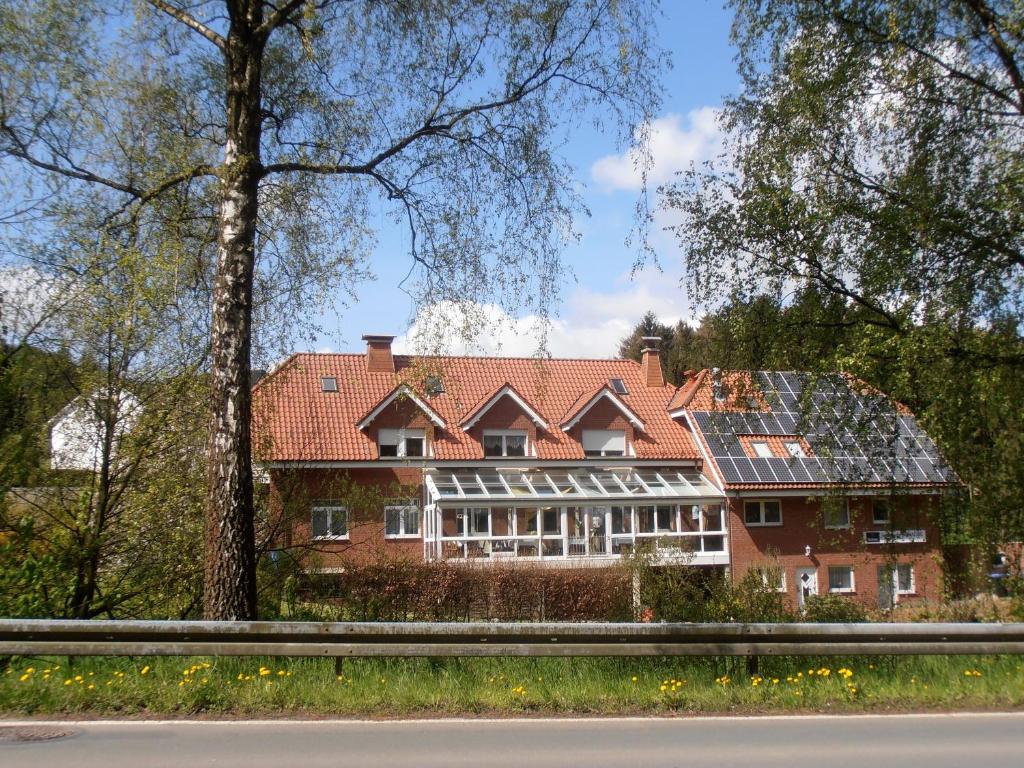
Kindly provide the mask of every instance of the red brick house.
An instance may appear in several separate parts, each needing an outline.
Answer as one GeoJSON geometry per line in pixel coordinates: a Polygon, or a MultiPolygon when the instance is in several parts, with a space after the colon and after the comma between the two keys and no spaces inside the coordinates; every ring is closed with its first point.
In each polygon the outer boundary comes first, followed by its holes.
{"type": "MultiPolygon", "coordinates": [[[[758,388],[758,378],[783,374],[731,374],[732,394],[723,399],[721,381],[707,371],[693,374],[678,388],[664,382],[654,338],[640,361],[612,360],[393,356],[390,336],[366,336],[366,354],[296,354],[254,387],[254,434],[258,460],[269,474],[272,506],[281,521],[280,545],[308,552],[312,568],[331,571],[372,552],[471,563],[534,562],[557,567],[606,565],[639,547],[648,547],[659,562],[728,570],[737,578],[753,567],[783,572],[779,585],[801,603],[804,595],[829,588],[877,602],[881,577],[887,597],[938,596],[937,533],[927,519],[930,505],[953,479],[909,414],[900,413],[896,422],[917,435],[913,450],[928,458],[931,475],[853,476],[821,438],[821,423],[801,433],[790,388],[784,403],[770,387],[758,388]],[[743,475],[730,451],[747,456],[752,466],[790,465],[790,474],[743,475]],[[765,418],[781,419],[785,405],[786,428],[765,418]],[[735,386],[744,375],[751,386],[735,386]],[[755,426],[739,420],[757,416],[755,426]]],[[[861,395],[846,387],[843,397],[889,403],[875,393],[861,395]]]]}

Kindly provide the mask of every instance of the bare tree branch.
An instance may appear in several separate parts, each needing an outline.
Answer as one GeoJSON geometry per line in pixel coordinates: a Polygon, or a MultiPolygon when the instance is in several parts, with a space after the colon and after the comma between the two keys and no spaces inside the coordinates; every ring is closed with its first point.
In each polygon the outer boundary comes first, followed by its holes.
{"type": "Polygon", "coordinates": [[[185,11],[164,0],[147,0],[151,5],[175,19],[191,29],[217,46],[222,52],[226,51],[226,42],[223,37],[193,17],[185,11]]]}

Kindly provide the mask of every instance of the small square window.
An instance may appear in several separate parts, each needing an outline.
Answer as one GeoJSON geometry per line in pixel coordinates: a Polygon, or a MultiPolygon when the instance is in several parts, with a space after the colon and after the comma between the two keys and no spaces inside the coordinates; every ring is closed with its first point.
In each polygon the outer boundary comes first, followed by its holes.
{"type": "Polygon", "coordinates": [[[413,505],[387,505],[385,509],[385,535],[389,538],[409,538],[418,537],[420,526],[420,516],[419,509],[413,505]]]}
{"type": "Polygon", "coordinates": [[[895,566],[894,580],[896,585],[896,590],[898,594],[913,594],[915,590],[913,568],[911,564],[899,564],[895,566]]]}
{"type": "Polygon", "coordinates": [[[338,392],[337,378],[333,376],[324,376],[320,378],[321,384],[321,388],[322,392],[329,393],[338,392]]]}
{"type": "Polygon", "coordinates": [[[429,375],[425,377],[424,386],[424,391],[429,396],[435,396],[446,392],[441,376],[437,375],[429,375]]]}
{"type": "Polygon", "coordinates": [[[763,501],[745,501],[744,506],[744,521],[749,526],[769,526],[782,524],[781,503],[776,500],[765,500],[763,501]]]}
{"type": "Polygon", "coordinates": [[[609,380],[610,386],[615,393],[619,395],[625,395],[629,394],[628,390],[622,378],[613,378],[609,380]]]}
{"type": "Polygon", "coordinates": [[[625,430],[582,430],[582,443],[585,456],[624,456],[626,447],[625,430]]]}
{"type": "Polygon", "coordinates": [[[787,451],[792,458],[805,458],[808,456],[800,443],[795,441],[786,441],[784,445],[787,451]]]}
{"type": "Polygon", "coordinates": [[[752,447],[757,457],[764,458],[772,458],[775,456],[767,442],[762,442],[752,442],[752,447]]]}
{"type": "Polygon", "coordinates": [[[846,566],[829,566],[829,591],[836,593],[849,593],[854,591],[854,572],[852,567],[846,566]]]}
{"type": "Polygon", "coordinates": [[[786,592],[786,587],[785,570],[779,566],[771,565],[773,566],[766,566],[756,567],[752,569],[758,576],[765,588],[780,592],[786,592]]]}
{"type": "Polygon", "coordinates": [[[423,429],[403,429],[383,428],[378,431],[378,455],[382,458],[422,457],[426,455],[426,448],[425,433],[423,429]]]}
{"type": "Polygon", "coordinates": [[[826,529],[846,529],[850,527],[850,513],[848,500],[844,499],[827,500],[824,504],[824,524],[826,529]]]}
{"type": "Polygon", "coordinates": [[[517,431],[496,431],[484,433],[482,440],[485,457],[515,457],[526,456],[527,436],[525,432],[517,431]]]}
{"type": "Polygon", "coordinates": [[[872,503],[872,515],[873,523],[879,525],[888,525],[891,521],[891,512],[889,502],[875,499],[872,503]]]}
{"type": "Polygon", "coordinates": [[[347,519],[347,509],[341,506],[327,505],[313,505],[311,515],[312,538],[323,540],[348,538],[347,519]]]}

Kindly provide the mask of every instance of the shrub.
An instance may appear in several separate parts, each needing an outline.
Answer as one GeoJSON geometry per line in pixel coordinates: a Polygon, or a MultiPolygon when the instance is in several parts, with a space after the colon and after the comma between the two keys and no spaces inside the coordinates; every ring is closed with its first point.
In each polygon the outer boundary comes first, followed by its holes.
{"type": "Polygon", "coordinates": [[[867,621],[868,617],[867,610],[861,603],[839,594],[810,595],[806,600],[803,621],[814,623],[857,623],[867,621]]]}
{"type": "Polygon", "coordinates": [[[309,575],[300,591],[304,600],[330,604],[344,619],[364,621],[454,621],[479,620],[523,621],[623,621],[632,617],[632,589],[629,572],[623,568],[569,569],[522,564],[497,564],[484,566],[460,565],[444,562],[424,563],[383,557],[364,564],[347,566],[343,573],[309,575]]]}

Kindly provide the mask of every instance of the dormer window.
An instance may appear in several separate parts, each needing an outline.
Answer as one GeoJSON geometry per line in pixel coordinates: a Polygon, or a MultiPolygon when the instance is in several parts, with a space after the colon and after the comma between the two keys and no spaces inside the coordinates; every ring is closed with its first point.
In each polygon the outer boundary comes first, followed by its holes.
{"type": "Polygon", "coordinates": [[[609,456],[625,456],[626,450],[625,430],[582,430],[582,442],[585,455],[594,457],[609,456]]]}
{"type": "Polygon", "coordinates": [[[426,441],[424,429],[380,429],[378,433],[378,453],[381,458],[388,458],[395,457],[400,458],[425,456],[426,441]]]}
{"type": "Polygon", "coordinates": [[[333,376],[324,376],[320,378],[322,392],[329,393],[338,392],[337,378],[333,376]]]}
{"type": "Polygon", "coordinates": [[[519,430],[506,430],[502,431],[486,430],[483,435],[484,456],[489,457],[522,457],[527,455],[527,432],[519,430]]]}

